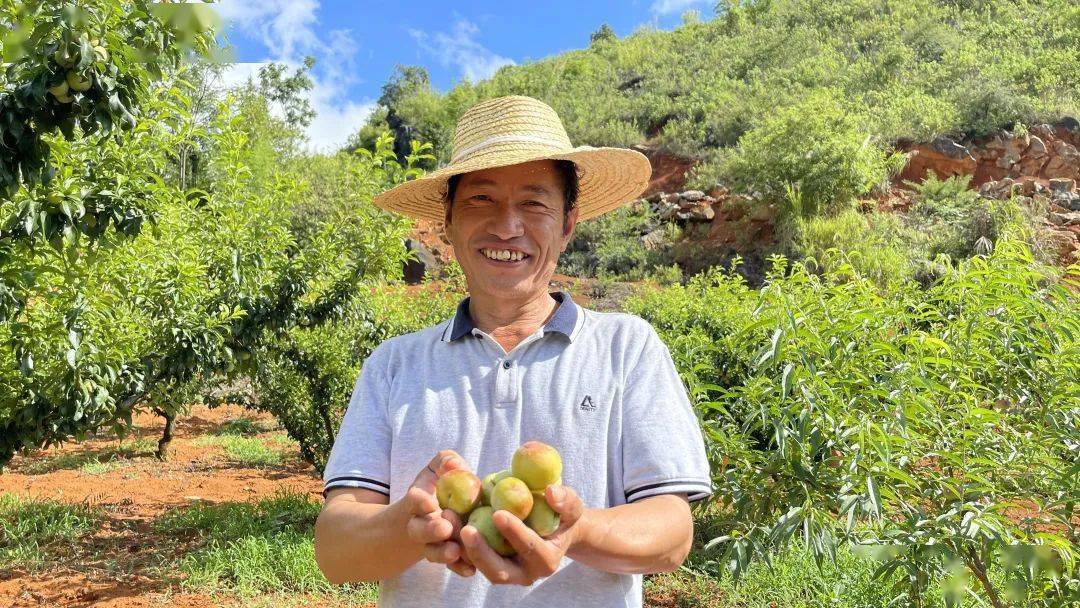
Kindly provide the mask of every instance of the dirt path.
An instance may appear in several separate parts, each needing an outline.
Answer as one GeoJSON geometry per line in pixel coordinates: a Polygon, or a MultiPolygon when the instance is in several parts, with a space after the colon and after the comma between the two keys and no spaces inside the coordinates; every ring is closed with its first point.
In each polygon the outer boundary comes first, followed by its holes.
{"type": "MultiPolygon", "coordinates": [[[[252,418],[269,429],[275,424],[271,417],[228,406],[212,409],[196,405],[188,417],[178,419],[169,462],[158,462],[151,454],[163,428],[163,419],[151,416],[136,417],[134,432],[122,442],[113,437],[102,436],[14,459],[0,476],[0,494],[11,491],[23,497],[52,499],[72,503],[84,503],[99,508],[106,516],[87,547],[74,548],[63,560],[35,573],[0,570],[0,606],[18,608],[33,606],[68,607],[99,606],[117,608],[154,607],[199,608],[221,605],[229,599],[180,592],[177,583],[149,575],[149,568],[160,565],[162,557],[179,554],[183,547],[160,547],[151,529],[151,521],[167,510],[201,501],[211,504],[227,501],[251,501],[270,496],[283,489],[319,497],[322,485],[311,466],[290,455],[280,466],[252,468],[229,462],[217,447],[194,445],[195,438],[215,432],[226,420],[252,418]],[[80,468],[80,463],[107,461],[104,472],[80,468]]],[[[325,606],[325,600],[312,603],[325,606]]]]}

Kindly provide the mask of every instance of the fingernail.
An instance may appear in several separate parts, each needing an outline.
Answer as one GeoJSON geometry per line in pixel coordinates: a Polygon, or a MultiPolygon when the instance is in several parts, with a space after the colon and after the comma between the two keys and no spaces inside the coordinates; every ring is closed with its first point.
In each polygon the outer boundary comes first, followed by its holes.
{"type": "Polygon", "coordinates": [[[560,486],[553,486],[551,491],[553,500],[557,501],[561,501],[564,497],[565,493],[564,489],[560,486]]]}

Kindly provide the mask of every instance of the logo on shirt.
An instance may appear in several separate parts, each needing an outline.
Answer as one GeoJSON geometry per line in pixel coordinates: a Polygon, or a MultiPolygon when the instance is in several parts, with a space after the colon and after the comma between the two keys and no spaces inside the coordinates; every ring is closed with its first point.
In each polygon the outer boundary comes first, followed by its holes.
{"type": "Polygon", "coordinates": [[[593,402],[591,396],[586,395],[580,404],[579,409],[586,411],[593,411],[597,409],[593,402]]]}

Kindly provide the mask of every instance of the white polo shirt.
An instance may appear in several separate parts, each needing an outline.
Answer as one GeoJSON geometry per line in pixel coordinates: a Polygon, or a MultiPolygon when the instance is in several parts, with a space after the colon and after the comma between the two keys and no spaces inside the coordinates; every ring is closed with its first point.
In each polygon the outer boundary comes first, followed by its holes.
{"type": "MultiPolygon", "coordinates": [[[[525,441],[538,440],[558,448],[563,460],[563,483],[576,491],[588,508],[610,507],[664,493],[686,493],[693,502],[711,495],[711,480],[699,424],[668,350],[649,323],[631,314],[596,312],[579,307],[565,291],[551,294],[560,303],[548,323],[507,353],[490,335],[473,326],[465,298],[452,319],[423,330],[385,340],[365,361],[324,472],[324,491],[341,486],[365,488],[386,494],[392,503],[400,499],[418,474],[441,449],[454,449],[482,476],[508,467],[513,453],[525,441]]],[[[565,558],[558,571],[528,587],[491,585],[480,573],[464,579],[439,564],[422,561],[381,584],[379,606],[398,607],[637,607],[642,605],[642,576],[607,573],[565,558]]]]}

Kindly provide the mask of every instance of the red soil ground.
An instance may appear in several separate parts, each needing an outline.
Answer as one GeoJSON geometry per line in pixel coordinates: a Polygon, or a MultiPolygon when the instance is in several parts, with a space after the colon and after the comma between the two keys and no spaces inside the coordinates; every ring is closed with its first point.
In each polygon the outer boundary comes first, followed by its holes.
{"type": "MultiPolygon", "coordinates": [[[[321,496],[321,484],[312,467],[291,456],[281,466],[261,469],[240,466],[223,459],[220,448],[192,445],[195,438],[211,432],[227,420],[248,417],[273,427],[273,418],[230,406],[211,409],[197,405],[188,417],[177,420],[169,462],[160,462],[153,457],[152,448],[125,459],[120,467],[97,475],[70,468],[32,475],[42,460],[67,455],[92,457],[103,453],[102,461],[118,446],[131,446],[135,438],[144,437],[156,442],[163,429],[163,419],[147,415],[136,418],[134,433],[122,443],[113,437],[94,438],[14,459],[0,476],[0,493],[13,492],[21,496],[90,504],[105,512],[104,524],[93,533],[90,550],[34,573],[0,570],[0,606],[18,608],[34,606],[136,608],[148,607],[203,608],[230,603],[230,599],[181,592],[176,581],[164,581],[146,571],[163,555],[178,554],[182,547],[160,547],[152,532],[151,521],[168,509],[189,505],[197,499],[210,504],[226,501],[250,501],[272,496],[281,489],[321,496]]],[[[313,598],[311,605],[326,605],[325,600],[313,598]]]]}

